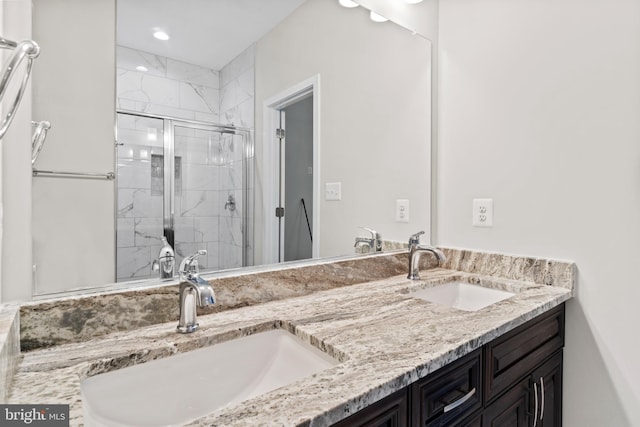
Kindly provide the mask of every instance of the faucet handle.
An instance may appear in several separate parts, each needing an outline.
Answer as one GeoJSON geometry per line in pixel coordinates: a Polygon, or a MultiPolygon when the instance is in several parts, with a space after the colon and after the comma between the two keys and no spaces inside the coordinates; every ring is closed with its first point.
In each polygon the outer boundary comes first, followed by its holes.
{"type": "Polygon", "coordinates": [[[198,274],[198,267],[197,258],[202,255],[206,255],[208,250],[200,250],[195,253],[183,259],[180,265],[179,271],[181,278],[187,277],[192,274],[198,274]]]}
{"type": "Polygon", "coordinates": [[[371,237],[374,239],[379,239],[381,238],[380,234],[376,231],[372,229],[365,227],[361,226],[357,228],[359,228],[369,232],[370,234],[371,232],[371,237]]]}
{"type": "Polygon", "coordinates": [[[420,231],[420,232],[414,234],[410,236],[409,241],[409,246],[413,245],[414,244],[419,244],[420,239],[420,235],[426,234],[425,233],[424,231],[420,231]]]}

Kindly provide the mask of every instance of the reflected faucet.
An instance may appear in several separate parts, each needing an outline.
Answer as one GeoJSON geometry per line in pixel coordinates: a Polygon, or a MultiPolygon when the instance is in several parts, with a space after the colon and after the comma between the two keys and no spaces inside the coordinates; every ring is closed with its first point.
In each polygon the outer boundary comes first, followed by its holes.
{"type": "Polygon", "coordinates": [[[424,234],[423,230],[409,237],[409,273],[407,278],[413,280],[420,280],[419,271],[419,260],[422,253],[429,252],[436,256],[439,265],[447,260],[443,252],[439,249],[429,245],[419,243],[420,235],[424,234]]]}
{"type": "Polygon", "coordinates": [[[159,271],[161,280],[164,280],[173,278],[175,266],[175,254],[173,249],[164,235],[161,238],[163,245],[160,251],[158,256],[158,260],[154,260],[152,264],[152,271],[159,271]]]}
{"type": "Polygon", "coordinates": [[[181,262],[179,270],[180,279],[179,296],[179,304],[180,310],[179,323],[176,330],[181,333],[190,333],[198,330],[196,307],[202,307],[215,304],[215,294],[211,285],[199,276],[198,257],[207,254],[207,250],[201,250],[187,257],[181,262]]]}
{"type": "Polygon", "coordinates": [[[382,252],[382,239],[381,235],[377,231],[364,227],[358,227],[365,230],[371,233],[371,238],[361,237],[356,237],[354,247],[365,246],[369,247],[369,252],[382,252]]]}

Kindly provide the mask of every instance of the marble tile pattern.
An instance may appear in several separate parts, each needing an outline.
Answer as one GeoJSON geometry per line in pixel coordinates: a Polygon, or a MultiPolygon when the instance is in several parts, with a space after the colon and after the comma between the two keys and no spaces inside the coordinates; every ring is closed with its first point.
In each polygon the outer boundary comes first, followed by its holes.
{"type": "Polygon", "coordinates": [[[320,291],[311,294],[198,317],[202,329],[193,334],[181,335],[174,332],[175,322],[162,324],[116,333],[77,344],[67,344],[25,353],[9,396],[10,403],[45,401],[71,404],[71,425],[82,425],[82,403],[79,390],[80,381],[86,377],[274,328],[285,329],[337,358],[341,364],[237,405],[225,407],[190,424],[194,426],[298,425],[327,426],[344,418],[468,353],[523,323],[571,298],[572,289],[543,283],[436,268],[422,272],[422,281],[409,281],[403,274],[380,280],[320,291]],[[413,298],[407,292],[448,282],[455,280],[511,290],[515,296],[475,312],[465,312],[413,298]]]}
{"type": "Polygon", "coordinates": [[[5,402],[9,393],[9,389],[18,366],[19,361],[21,357],[20,353],[19,334],[19,306],[16,304],[5,304],[0,306],[0,402],[5,402]]]}
{"type": "Polygon", "coordinates": [[[198,119],[198,113],[211,117],[215,123],[219,122],[220,94],[220,75],[218,71],[199,66],[178,61],[165,57],[117,45],[117,97],[118,107],[152,114],[169,116],[192,120],[198,119]],[[148,71],[139,71],[138,66],[145,66],[148,71]]]}
{"type": "Polygon", "coordinates": [[[255,45],[252,45],[227,64],[220,72],[220,116],[222,124],[233,124],[240,127],[250,128],[254,128],[254,122],[255,66],[255,45]]]}
{"type": "MultiPolygon", "coordinates": [[[[200,249],[208,249],[208,256],[200,261],[203,269],[228,269],[242,266],[242,219],[243,208],[243,150],[242,137],[177,127],[175,133],[176,161],[176,250],[178,264],[183,257],[200,249]],[[223,207],[231,194],[235,197],[237,209],[233,212],[223,207]]],[[[216,123],[230,123],[249,128],[254,126],[254,47],[250,47],[221,70],[217,71],[132,49],[118,46],[117,51],[118,68],[117,93],[119,107],[137,111],[216,123]],[[137,69],[141,64],[148,69],[143,72],[137,69]]],[[[153,278],[152,264],[160,248],[160,237],[163,233],[162,171],[157,171],[154,178],[154,161],[162,169],[162,121],[120,115],[118,123],[119,140],[126,144],[118,153],[118,236],[117,277],[119,281],[153,278]]]]}

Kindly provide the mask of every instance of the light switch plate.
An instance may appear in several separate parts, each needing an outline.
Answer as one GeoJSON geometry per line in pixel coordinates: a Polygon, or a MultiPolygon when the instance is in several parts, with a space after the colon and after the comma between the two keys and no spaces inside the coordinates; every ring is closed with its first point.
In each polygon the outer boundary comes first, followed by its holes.
{"type": "Polygon", "coordinates": [[[331,183],[325,183],[325,200],[330,201],[340,201],[342,196],[341,195],[341,182],[335,182],[331,183]]]}

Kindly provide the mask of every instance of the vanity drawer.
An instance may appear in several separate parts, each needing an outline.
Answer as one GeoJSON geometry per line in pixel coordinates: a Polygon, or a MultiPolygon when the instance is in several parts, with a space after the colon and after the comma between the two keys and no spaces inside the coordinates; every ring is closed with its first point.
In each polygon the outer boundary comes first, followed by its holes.
{"type": "Polygon", "coordinates": [[[482,365],[481,361],[482,353],[480,348],[447,366],[412,384],[412,393],[414,421],[413,426],[441,427],[455,425],[474,411],[480,408],[482,403],[482,365]]]}
{"type": "Polygon", "coordinates": [[[485,345],[484,359],[486,380],[484,393],[486,402],[493,400],[502,392],[528,374],[546,359],[564,346],[564,304],[537,317],[508,333],[485,345]]]}

